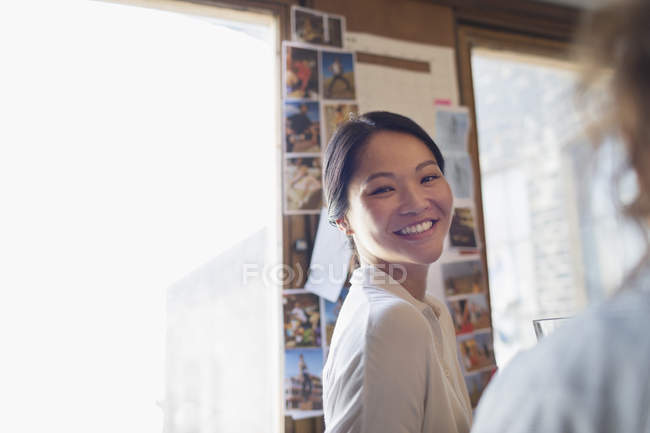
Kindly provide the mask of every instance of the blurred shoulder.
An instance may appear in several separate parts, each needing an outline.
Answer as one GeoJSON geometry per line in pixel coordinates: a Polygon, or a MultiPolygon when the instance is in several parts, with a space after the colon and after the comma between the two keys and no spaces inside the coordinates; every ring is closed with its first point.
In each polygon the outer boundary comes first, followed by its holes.
{"type": "Polygon", "coordinates": [[[519,354],[494,378],[486,390],[477,409],[474,433],[495,432],[559,431],[572,432],[617,430],[627,423],[634,424],[639,417],[630,412],[630,401],[641,401],[650,391],[650,340],[645,335],[644,329],[650,321],[650,294],[631,290],[588,310],[570,321],[551,335],[542,339],[535,347],[519,354]]]}

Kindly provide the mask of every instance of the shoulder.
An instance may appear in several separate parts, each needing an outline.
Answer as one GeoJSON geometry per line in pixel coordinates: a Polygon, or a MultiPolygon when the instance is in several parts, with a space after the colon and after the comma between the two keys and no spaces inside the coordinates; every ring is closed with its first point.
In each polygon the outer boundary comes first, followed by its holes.
{"type": "Polygon", "coordinates": [[[372,287],[364,287],[364,292],[368,300],[369,310],[367,332],[367,337],[370,341],[374,338],[386,338],[401,339],[407,337],[411,339],[415,337],[425,337],[428,326],[426,320],[418,309],[405,300],[389,292],[372,287]]]}
{"type": "Polygon", "coordinates": [[[476,413],[476,433],[503,431],[515,432],[536,431],[611,431],[617,431],[636,431],[634,426],[612,425],[614,421],[634,423],[637,418],[629,402],[642,400],[650,391],[650,373],[647,368],[650,358],[650,340],[642,334],[650,318],[650,296],[629,293],[590,309],[540,341],[534,348],[519,354],[493,379],[482,398],[476,413]]]}
{"type": "Polygon", "coordinates": [[[439,318],[439,320],[443,326],[450,327],[453,329],[453,321],[448,308],[443,302],[433,295],[427,293],[425,298],[427,303],[431,306],[435,313],[439,318]]]}

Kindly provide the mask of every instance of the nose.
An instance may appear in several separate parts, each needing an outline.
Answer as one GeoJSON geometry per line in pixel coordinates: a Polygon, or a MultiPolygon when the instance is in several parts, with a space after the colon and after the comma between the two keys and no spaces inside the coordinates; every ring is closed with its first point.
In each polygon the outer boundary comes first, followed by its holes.
{"type": "Polygon", "coordinates": [[[416,186],[412,185],[402,189],[402,197],[400,209],[400,214],[407,215],[411,214],[413,215],[417,215],[430,208],[431,204],[426,194],[418,185],[416,186]]]}

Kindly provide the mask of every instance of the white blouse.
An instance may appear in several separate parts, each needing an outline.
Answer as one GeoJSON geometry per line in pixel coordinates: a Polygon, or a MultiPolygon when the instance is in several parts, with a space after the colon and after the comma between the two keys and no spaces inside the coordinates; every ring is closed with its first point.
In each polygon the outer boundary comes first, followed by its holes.
{"type": "Polygon", "coordinates": [[[371,265],[363,265],[354,271],[350,290],[338,317],[327,361],[323,370],[325,428],[327,433],[410,433],[414,432],[465,433],[470,430],[472,413],[470,400],[458,361],[455,334],[451,317],[445,305],[427,293],[424,302],[417,300],[402,286],[383,271],[371,265]]]}

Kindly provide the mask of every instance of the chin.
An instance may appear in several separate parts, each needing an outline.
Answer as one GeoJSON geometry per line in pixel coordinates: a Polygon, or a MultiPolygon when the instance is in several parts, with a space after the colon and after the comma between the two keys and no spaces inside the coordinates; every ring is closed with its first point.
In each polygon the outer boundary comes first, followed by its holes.
{"type": "Polygon", "coordinates": [[[431,264],[435,262],[439,259],[442,254],[441,250],[436,253],[434,253],[430,254],[422,258],[419,262],[419,263],[424,264],[431,264]]]}
{"type": "Polygon", "coordinates": [[[442,253],[442,248],[434,248],[427,251],[417,254],[404,254],[403,257],[404,257],[403,261],[416,264],[424,265],[428,265],[437,261],[441,257],[442,253]]]}

